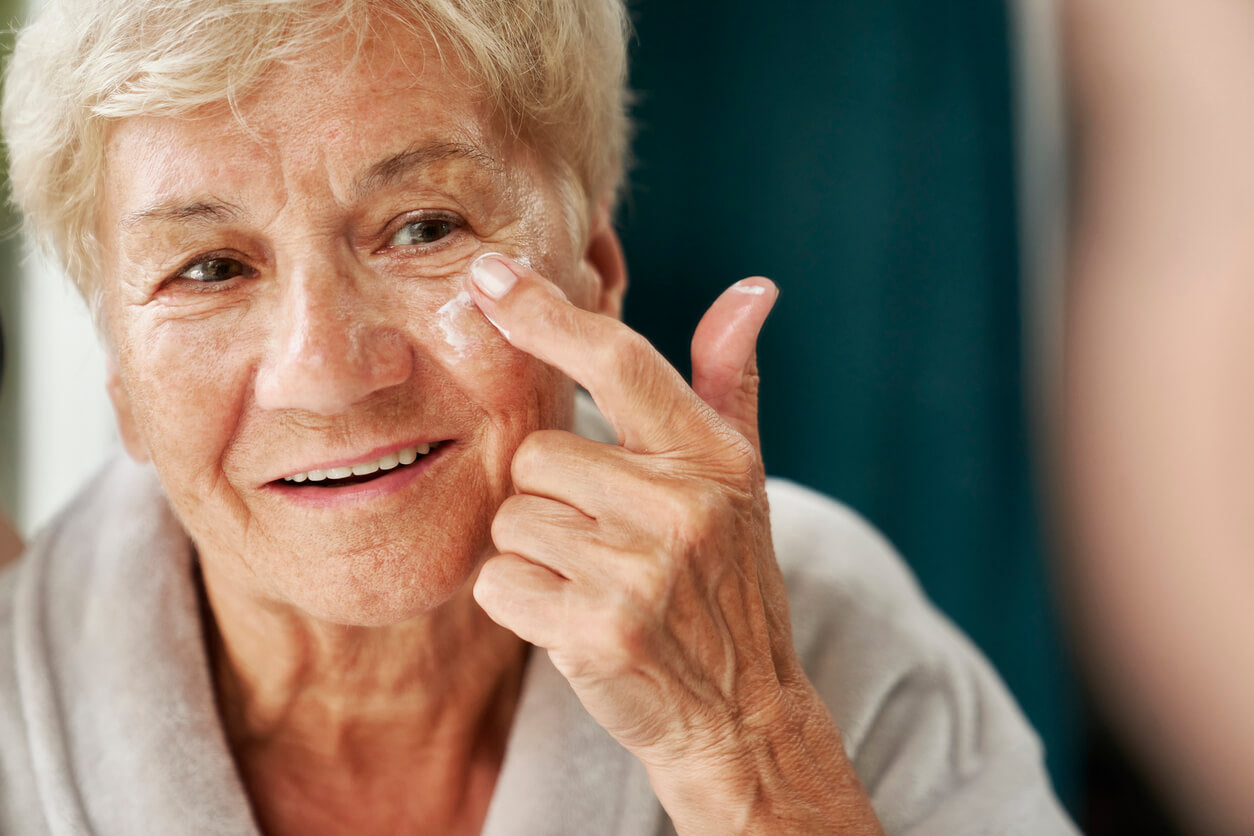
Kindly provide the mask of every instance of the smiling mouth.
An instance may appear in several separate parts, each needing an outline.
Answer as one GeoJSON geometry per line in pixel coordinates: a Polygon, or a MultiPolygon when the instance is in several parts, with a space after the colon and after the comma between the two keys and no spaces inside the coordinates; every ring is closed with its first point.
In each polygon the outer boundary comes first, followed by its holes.
{"type": "Polygon", "coordinates": [[[431,443],[423,443],[407,447],[374,460],[349,466],[337,467],[321,470],[317,469],[284,477],[278,482],[287,485],[302,485],[302,487],[333,488],[364,483],[381,477],[392,471],[409,467],[440,448],[443,442],[431,443]]]}

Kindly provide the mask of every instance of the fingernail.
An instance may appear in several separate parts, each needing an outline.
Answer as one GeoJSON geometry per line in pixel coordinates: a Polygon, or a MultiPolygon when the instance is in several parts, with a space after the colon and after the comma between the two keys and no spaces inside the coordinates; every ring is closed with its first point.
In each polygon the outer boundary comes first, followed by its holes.
{"type": "Polygon", "coordinates": [[[471,265],[471,277],[477,287],[490,298],[499,300],[510,290],[517,281],[517,277],[505,261],[505,257],[497,253],[487,253],[477,258],[471,265]]]}

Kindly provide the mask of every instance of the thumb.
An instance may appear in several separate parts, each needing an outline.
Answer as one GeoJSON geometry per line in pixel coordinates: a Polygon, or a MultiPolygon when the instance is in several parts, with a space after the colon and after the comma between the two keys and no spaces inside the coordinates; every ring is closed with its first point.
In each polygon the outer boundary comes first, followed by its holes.
{"type": "Polygon", "coordinates": [[[754,277],[737,282],[722,294],[704,315],[694,334],[691,349],[694,391],[728,423],[760,450],[758,431],[758,374],[756,360],[756,342],[761,329],[778,296],[778,289],[769,279],[754,277]]]}

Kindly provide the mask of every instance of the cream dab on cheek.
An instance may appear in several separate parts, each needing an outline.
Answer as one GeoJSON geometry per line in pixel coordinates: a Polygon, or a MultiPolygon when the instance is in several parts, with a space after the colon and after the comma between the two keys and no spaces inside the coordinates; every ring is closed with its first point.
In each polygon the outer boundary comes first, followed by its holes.
{"type": "Polygon", "coordinates": [[[476,309],[469,292],[464,289],[437,310],[437,324],[443,335],[445,341],[460,359],[464,359],[470,352],[474,339],[468,319],[476,309]]]}
{"type": "MultiPolygon", "coordinates": [[[[480,315],[485,318],[508,340],[510,335],[507,330],[479,311],[468,291],[463,289],[456,295],[436,311],[438,325],[446,343],[455,353],[459,360],[464,360],[470,355],[481,338],[476,332],[476,321],[480,315]]],[[[526,255],[513,256],[515,261],[531,270],[532,260],[526,255]]]]}

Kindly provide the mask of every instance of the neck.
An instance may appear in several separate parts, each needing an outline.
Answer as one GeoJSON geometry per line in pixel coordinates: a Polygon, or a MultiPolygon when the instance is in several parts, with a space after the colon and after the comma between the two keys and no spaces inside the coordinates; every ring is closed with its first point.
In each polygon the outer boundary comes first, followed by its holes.
{"type": "Polygon", "coordinates": [[[331,804],[339,793],[349,806],[364,810],[363,799],[378,798],[377,810],[431,819],[430,799],[440,799],[446,814],[481,821],[501,762],[521,682],[526,646],[512,634],[490,621],[471,597],[469,584],[437,609],[403,623],[379,628],[328,624],[288,609],[241,601],[205,577],[210,655],[219,705],[227,738],[260,818],[266,821],[265,807],[274,806],[272,831],[301,830],[281,810],[331,804]],[[424,799],[424,810],[413,810],[415,796],[424,799]]]}

